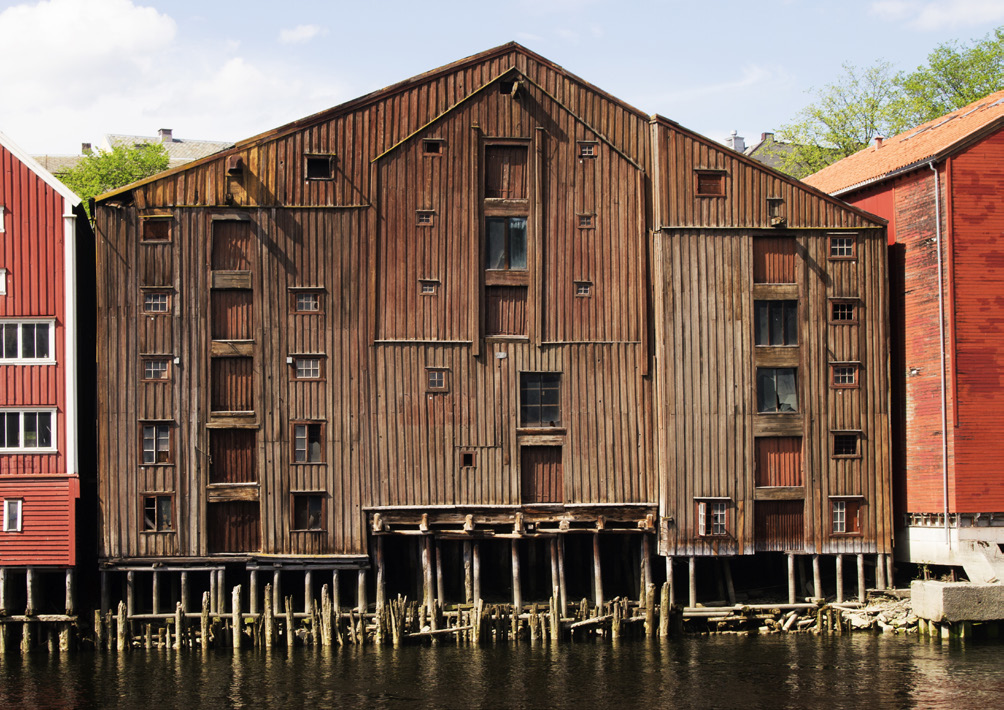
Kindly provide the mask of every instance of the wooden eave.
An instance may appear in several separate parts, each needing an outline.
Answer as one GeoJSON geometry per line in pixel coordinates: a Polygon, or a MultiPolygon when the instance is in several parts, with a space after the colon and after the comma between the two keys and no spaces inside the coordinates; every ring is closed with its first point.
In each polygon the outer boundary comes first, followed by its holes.
{"type": "MultiPolygon", "coordinates": [[[[888,225],[888,220],[847,203],[840,199],[738,152],[732,150],[722,144],[716,142],[668,118],[655,114],[650,119],[650,123],[660,125],[685,134],[691,138],[717,151],[724,153],[731,159],[735,159],[753,168],[767,173],[789,184],[795,188],[803,190],[825,201],[874,223],[876,227],[884,227],[888,225]]],[[[665,225],[658,225],[657,230],[665,229],[665,225]]]]}
{"type": "Polygon", "coordinates": [[[599,141],[605,144],[638,170],[644,172],[644,168],[626,154],[597,129],[548,92],[543,87],[514,66],[505,70],[465,97],[405,137],[371,160],[371,163],[376,163],[411,141],[434,125],[441,121],[475,97],[485,93],[487,89],[504,80],[518,76],[522,80],[532,85],[581,124],[585,126],[598,137],[599,141]]]}
{"type": "Polygon", "coordinates": [[[237,142],[231,147],[216,153],[112,190],[97,196],[94,201],[100,202],[164,178],[220,160],[254,146],[280,139],[290,134],[384,100],[423,83],[433,80],[462,68],[510,53],[521,54],[546,66],[642,119],[648,115],[564,69],[559,65],[515,42],[505,44],[453,62],[319,112],[237,142]]]}

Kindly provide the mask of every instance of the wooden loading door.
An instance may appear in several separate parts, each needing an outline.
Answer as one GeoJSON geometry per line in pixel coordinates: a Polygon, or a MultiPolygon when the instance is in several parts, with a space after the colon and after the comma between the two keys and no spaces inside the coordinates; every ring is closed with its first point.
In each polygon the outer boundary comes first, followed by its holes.
{"type": "Polygon", "coordinates": [[[261,549],[260,505],[258,501],[226,501],[207,504],[208,530],[209,553],[234,553],[257,552],[261,549]]]}
{"type": "Polygon", "coordinates": [[[755,529],[754,546],[756,551],[778,552],[803,550],[805,546],[804,535],[804,500],[792,500],[770,501],[760,500],[755,502],[755,529]]]}
{"type": "Polygon", "coordinates": [[[521,500],[522,504],[547,503],[564,503],[562,463],[562,446],[523,446],[521,450],[521,500]]]}

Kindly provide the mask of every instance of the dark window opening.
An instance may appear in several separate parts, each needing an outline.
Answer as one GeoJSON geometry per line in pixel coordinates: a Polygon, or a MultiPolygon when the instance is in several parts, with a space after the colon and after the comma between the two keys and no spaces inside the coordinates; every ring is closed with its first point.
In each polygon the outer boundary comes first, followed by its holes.
{"type": "Polygon", "coordinates": [[[711,500],[705,501],[697,501],[697,532],[699,536],[726,536],[728,532],[728,501],[711,500]]]}
{"type": "Polygon", "coordinates": [[[476,464],[476,458],[474,452],[462,452],[461,457],[461,466],[464,468],[473,468],[476,464]]]}
{"type": "Polygon", "coordinates": [[[313,423],[306,423],[294,424],[294,455],[293,459],[295,463],[319,463],[324,461],[323,436],[323,423],[317,422],[313,423]]]}
{"type": "Polygon", "coordinates": [[[443,148],[443,140],[427,139],[423,141],[423,150],[424,154],[429,155],[438,156],[442,154],[443,148]]]}
{"type": "Polygon", "coordinates": [[[333,178],[333,159],[329,156],[308,156],[306,159],[306,179],[329,179],[333,178]]]}
{"type": "Polygon", "coordinates": [[[797,331],[798,303],[794,300],[778,301],[765,301],[757,300],[755,304],[755,345],[760,346],[793,346],[798,344],[797,331]]]}
{"type": "Polygon", "coordinates": [[[317,531],[324,530],[324,494],[293,494],[293,530],[302,531],[317,531]]]}
{"type": "Polygon", "coordinates": [[[142,241],[147,242],[152,242],[169,241],[171,237],[171,220],[166,218],[149,219],[142,220],[142,241]]]}
{"type": "Polygon", "coordinates": [[[798,411],[796,368],[757,368],[757,405],[759,413],[790,413],[798,411]]]}
{"type": "Polygon", "coordinates": [[[725,196],[725,174],[720,172],[708,171],[696,171],[697,196],[725,196]]]}
{"type": "Polygon", "coordinates": [[[857,534],[861,532],[860,514],[861,510],[861,501],[856,499],[840,499],[831,501],[831,511],[832,533],[837,534],[857,534]]]}
{"type": "Polygon", "coordinates": [[[561,408],[560,404],[561,380],[561,373],[544,373],[529,372],[521,374],[520,383],[520,427],[556,427],[561,426],[561,408]]]}
{"type": "Polygon", "coordinates": [[[835,433],[833,436],[833,449],[832,456],[836,458],[839,457],[846,457],[851,458],[859,456],[859,442],[860,438],[857,433],[835,433]]]}
{"type": "Polygon", "coordinates": [[[527,270],[527,217],[488,217],[486,221],[486,268],[497,270],[527,270]]]}
{"type": "Polygon", "coordinates": [[[150,532],[161,532],[173,530],[172,497],[168,495],[144,496],[144,509],[143,530],[150,532]]]}

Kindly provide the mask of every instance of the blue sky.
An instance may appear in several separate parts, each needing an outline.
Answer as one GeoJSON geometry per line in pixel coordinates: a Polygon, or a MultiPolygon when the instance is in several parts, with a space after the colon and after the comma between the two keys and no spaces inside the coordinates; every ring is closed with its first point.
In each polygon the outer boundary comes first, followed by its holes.
{"type": "Polygon", "coordinates": [[[69,154],[78,152],[81,142],[99,143],[105,133],[152,135],[160,128],[173,128],[175,137],[238,140],[513,39],[645,112],[661,114],[719,141],[736,129],[751,142],[789,120],[811,99],[807,91],[837,79],[843,62],[865,65],[884,58],[903,70],[915,68],[939,42],[981,38],[1004,21],[1004,0],[761,0],[757,2],[674,0],[511,0],[507,3],[289,0],[279,3],[250,0],[59,0],[0,2],[0,130],[32,153],[69,154]]]}

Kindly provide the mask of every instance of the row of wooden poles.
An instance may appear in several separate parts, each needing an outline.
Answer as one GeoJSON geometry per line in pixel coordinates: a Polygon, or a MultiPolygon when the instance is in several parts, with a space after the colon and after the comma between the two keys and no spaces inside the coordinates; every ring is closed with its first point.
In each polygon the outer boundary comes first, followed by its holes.
{"type": "Polygon", "coordinates": [[[19,625],[21,629],[20,650],[26,652],[40,645],[42,634],[50,651],[60,650],[65,651],[71,648],[74,630],[78,620],[76,614],[75,604],[76,590],[76,577],[74,568],[64,569],[65,593],[65,614],[37,614],[39,586],[37,569],[29,568],[25,571],[26,585],[26,607],[23,614],[9,614],[8,594],[10,570],[0,567],[0,654],[4,654],[10,646],[12,631],[19,625]]]}

